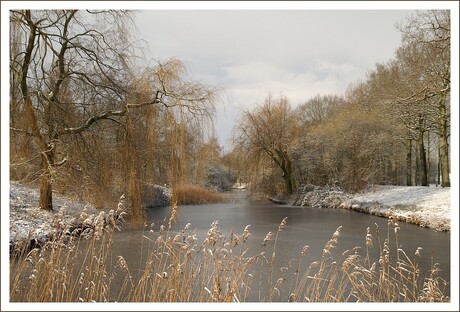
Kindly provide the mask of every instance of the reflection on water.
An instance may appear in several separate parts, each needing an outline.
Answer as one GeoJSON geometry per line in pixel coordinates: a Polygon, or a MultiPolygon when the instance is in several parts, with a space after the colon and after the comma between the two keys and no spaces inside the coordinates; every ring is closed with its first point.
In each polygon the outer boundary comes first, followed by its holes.
{"type": "MultiPolygon", "coordinates": [[[[379,251],[379,245],[376,229],[378,225],[382,245],[387,233],[387,219],[347,210],[333,209],[319,209],[304,207],[280,206],[267,201],[250,202],[245,199],[246,191],[235,191],[228,194],[230,199],[229,203],[191,206],[180,206],[177,215],[177,220],[171,231],[181,231],[187,223],[191,223],[191,227],[196,232],[199,243],[203,241],[212,222],[218,220],[219,227],[223,235],[228,237],[233,233],[241,234],[247,225],[251,225],[250,230],[252,235],[248,243],[248,255],[258,253],[264,248],[271,255],[272,251],[269,247],[262,247],[262,242],[269,231],[276,232],[280,223],[287,216],[287,225],[280,234],[277,241],[275,271],[288,267],[291,259],[298,259],[303,246],[310,245],[309,252],[302,262],[307,263],[320,259],[325,245],[339,226],[342,227],[337,246],[334,250],[333,256],[340,258],[341,253],[348,249],[358,246],[365,248],[366,230],[369,227],[374,238],[374,247],[371,253],[373,260],[378,259],[379,251]]],[[[422,256],[419,261],[420,271],[421,276],[425,276],[433,263],[439,263],[442,270],[440,274],[445,280],[450,281],[450,233],[437,232],[410,224],[399,224],[400,228],[398,237],[399,247],[412,257],[418,247],[423,247],[422,256]]],[[[158,232],[161,224],[166,224],[170,214],[170,207],[154,208],[148,211],[147,228],[140,230],[126,230],[116,234],[114,242],[114,256],[123,255],[133,272],[144,270],[143,256],[148,248],[148,242],[142,238],[150,235],[153,239],[158,232]],[[149,233],[150,226],[153,222],[154,233],[149,233]]],[[[249,297],[251,301],[260,301],[261,295],[257,290],[249,297]]],[[[285,301],[289,294],[280,294],[275,300],[285,301]]],[[[394,241],[390,241],[391,249],[395,250],[394,241]]]]}

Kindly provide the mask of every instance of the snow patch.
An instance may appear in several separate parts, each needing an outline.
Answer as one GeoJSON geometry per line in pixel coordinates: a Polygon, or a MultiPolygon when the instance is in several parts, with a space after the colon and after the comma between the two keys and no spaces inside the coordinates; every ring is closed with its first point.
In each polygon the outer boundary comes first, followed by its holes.
{"type": "Polygon", "coordinates": [[[450,214],[451,200],[450,188],[444,188],[431,185],[427,187],[423,186],[393,186],[380,185],[373,186],[361,192],[354,194],[347,194],[336,189],[315,187],[303,191],[296,205],[302,206],[323,207],[349,209],[384,217],[393,217],[400,221],[417,224],[424,227],[428,227],[440,231],[449,231],[451,218],[450,214]],[[341,200],[340,205],[336,201],[341,200]]]}

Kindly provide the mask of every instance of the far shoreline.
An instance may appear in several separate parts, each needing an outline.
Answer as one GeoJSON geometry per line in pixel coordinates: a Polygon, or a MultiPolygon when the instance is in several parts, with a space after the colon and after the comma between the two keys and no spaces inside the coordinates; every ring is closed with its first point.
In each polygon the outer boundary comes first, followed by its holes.
{"type": "Polygon", "coordinates": [[[392,218],[396,221],[413,224],[440,232],[450,232],[450,187],[445,188],[433,186],[387,186],[383,185],[373,186],[367,190],[354,194],[347,193],[338,187],[320,187],[308,185],[298,189],[298,193],[293,195],[290,203],[294,206],[309,206],[318,208],[341,209],[350,210],[386,218],[392,218]]]}

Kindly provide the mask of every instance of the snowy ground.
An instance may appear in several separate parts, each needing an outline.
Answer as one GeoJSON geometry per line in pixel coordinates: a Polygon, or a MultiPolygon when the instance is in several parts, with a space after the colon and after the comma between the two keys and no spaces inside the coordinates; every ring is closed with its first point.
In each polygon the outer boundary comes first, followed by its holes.
{"type": "Polygon", "coordinates": [[[350,197],[350,199],[343,203],[341,208],[351,209],[387,217],[392,216],[401,221],[418,224],[421,226],[428,227],[440,231],[450,231],[451,209],[451,188],[436,187],[434,184],[428,187],[418,186],[376,186],[361,193],[356,194],[350,197]]]}
{"type": "Polygon", "coordinates": [[[79,202],[58,194],[53,194],[53,199],[54,211],[45,211],[38,208],[39,189],[28,187],[17,182],[10,181],[10,198],[9,227],[10,241],[18,242],[28,238],[35,238],[41,241],[46,239],[61,222],[61,228],[65,225],[81,218],[88,216],[92,219],[99,213],[93,206],[79,202]],[[82,215],[84,208],[87,215],[82,215]]]}
{"type": "MultiPolygon", "coordinates": [[[[386,217],[391,215],[402,221],[414,223],[440,231],[450,230],[450,205],[450,188],[434,187],[376,186],[366,191],[355,195],[348,195],[336,208],[351,209],[386,217]]],[[[10,184],[10,197],[9,228],[10,240],[17,241],[29,238],[44,238],[51,233],[58,223],[65,224],[79,219],[84,207],[87,216],[97,216],[98,212],[93,206],[78,202],[57,194],[54,195],[54,212],[44,211],[37,208],[39,190],[27,187],[13,180],[10,184]]]]}

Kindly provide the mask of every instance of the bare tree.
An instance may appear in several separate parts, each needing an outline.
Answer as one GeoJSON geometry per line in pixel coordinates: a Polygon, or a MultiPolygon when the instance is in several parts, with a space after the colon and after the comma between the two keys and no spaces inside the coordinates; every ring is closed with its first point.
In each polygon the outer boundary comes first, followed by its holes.
{"type": "Polygon", "coordinates": [[[291,151],[293,140],[296,140],[296,125],[295,118],[287,98],[281,95],[279,99],[274,99],[270,94],[266,99],[263,105],[259,105],[252,111],[245,111],[242,119],[237,129],[235,139],[236,145],[244,148],[252,161],[257,163],[263,161],[267,156],[281,171],[286,193],[291,194],[293,189],[291,151]]]}
{"type": "MultiPolygon", "coordinates": [[[[372,101],[382,108],[385,112],[382,116],[382,118],[395,120],[398,124],[402,124],[405,129],[400,135],[399,140],[404,145],[406,152],[406,185],[413,185],[413,159],[421,166],[414,166],[419,168],[422,184],[427,185],[426,155],[422,152],[417,155],[413,151],[415,146],[420,151],[424,151],[424,140],[425,134],[429,129],[429,125],[425,122],[426,118],[426,102],[408,103],[403,98],[410,97],[415,83],[413,79],[409,79],[407,75],[411,72],[406,64],[399,60],[392,60],[385,64],[377,64],[375,69],[369,72],[367,83],[369,89],[368,93],[372,97],[372,101]]],[[[416,63],[418,63],[412,58],[408,58],[416,63]]]]}
{"type": "Polygon", "coordinates": [[[198,115],[212,115],[213,109],[212,102],[217,91],[184,77],[184,65],[177,60],[172,59],[140,72],[133,59],[137,54],[135,46],[130,38],[131,11],[29,10],[12,10],[10,16],[11,22],[21,27],[23,41],[18,52],[11,56],[11,70],[18,75],[22,99],[22,113],[27,121],[21,128],[10,129],[25,133],[33,137],[40,156],[40,205],[42,209],[52,210],[52,189],[56,170],[74,156],[69,153],[68,145],[76,138],[84,139],[84,134],[103,120],[120,123],[135,109],[160,105],[166,108],[179,108],[198,115]],[[132,95],[139,73],[149,81],[147,97],[141,98],[132,95]]]}
{"type": "Polygon", "coordinates": [[[316,125],[326,121],[326,119],[331,117],[336,109],[337,110],[343,102],[344,104],[344,99],[336,95],[326,94],[328,95],[322,95],[318,94],[301,105],[296,109],[299,120],[300,118],[300,123],[306,125],[316,125]]]}
{"type": "Polygon", "coordinates": [[[397,57],[405,69],[405,80],[411,82],[411,87],[403,97],[400,93],[397,102],[407,106],[419,106],[418,118],[419,130],[418,140],[420,153],[424,153],[423,140],[423,134],[420,130],[424,123],[435,125],[438,132],[439,142],[439,152],[442,180],[442,186],[450,186],[449,167],[449,145],[450,109],[450,10],[430,10],[428,11],[418,11],[416,15],[408,19],[405,24],[398,26],[403,34],[403,45],[398,51],[397,57]]]}

